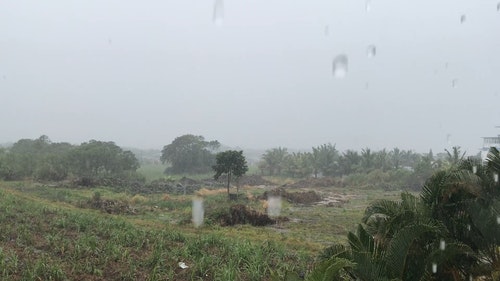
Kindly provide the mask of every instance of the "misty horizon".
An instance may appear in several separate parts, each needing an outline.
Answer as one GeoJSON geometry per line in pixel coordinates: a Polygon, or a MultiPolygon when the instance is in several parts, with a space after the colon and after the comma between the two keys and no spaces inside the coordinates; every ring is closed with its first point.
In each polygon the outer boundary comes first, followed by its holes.
{"type": "Polygon", "coordinates": [[[202,135],[207,140],[217,140],[224,145],[249,149],[267,149],[278,147],[302,150],[328,143],[335,144],[339,151],[369,149],[377,150],[397,148],[425,153],[432,149],[436,154],[457,145],[474,156],[482,146],[482,137],[499,135],[500,112],[495,107],[499,101],[500,45],[500,12],[495,1],[460,1],[395,3],[387,0],[367,1],[323,1],[298,3],[258,1],[223,1],[175,1],[138,3],[133,1],[94,1],[41,3],[36,1],[14,1],[0,4],[0,93],[4,107],[0,114],[0,143],[9,143],[25,138],[34,139],[46,134],[54,142],[77,144],[91,140],[114,141],[118,146],[160,150],[179,136],[186,134],[202,135]],[[340,69],[334,64],[340,56],[340,69]]]}

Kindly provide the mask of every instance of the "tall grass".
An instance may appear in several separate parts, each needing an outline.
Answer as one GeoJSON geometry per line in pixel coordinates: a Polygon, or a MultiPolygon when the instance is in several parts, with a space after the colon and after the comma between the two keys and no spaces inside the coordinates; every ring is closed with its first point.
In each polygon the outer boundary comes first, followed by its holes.
{"type": "MultiPolygon", "coordinates": [[[[0,270],[0,280],[155,280],[265,280],[269,278],[271,269],[284,272],[290,269],[304,270],[310,256],[296,253],[273,241],[254,242],[242,237],[225,236],[207,229],[184,231],[173,225],[155,222],[150,227],[134,223],[126,217],[106,214],[98,211],[77,208],[73,206],[54,201],[49,197],[39,197],[39,192],[28,188],[22,192],[10,189],[0,189],[0,270]],[[178,267],[178,262],[184,262],[190,267],[184,270],[178,267]]],[[[70,194],[64,197],[73,198],[70,194]]]]}

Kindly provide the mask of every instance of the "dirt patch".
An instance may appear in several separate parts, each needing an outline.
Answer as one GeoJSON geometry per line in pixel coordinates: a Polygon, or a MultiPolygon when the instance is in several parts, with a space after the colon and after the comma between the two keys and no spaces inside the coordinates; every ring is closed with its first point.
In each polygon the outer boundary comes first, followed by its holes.
{"type": "Polygon", "coordinates": [[[286,185],[288,186],[286,187],[293,188],[302,188],[321,187],[330,187],[334,186],[339,187],[343,187],[344,185],[341,179],[327,177],[323,177],[321,178],[311,178],[300,180],[294,183],[286,185]]]}
{"type": "Polygon", "coordinates": [[[298,204],[312,204],[318,202],[322,200],[322,196],[314,191],[292,192],[287,192],[284,188],[280,187],[272,190],[264,192],[258,199],[267,200],[269,196],[279,196],[287,200],[288,202],[298,204]]]}
{"type": "Polygon", "coordinates": [[[80,207],[86,207],[100,210],[109,214],[137,214],[137,210],[129,206],[129,204],[118,200],[114,200],[102,199],[98,193],[97,193],[84,204],[80,207]]]}
{"type": "Polygon", "coordinates": [[[323,198],[320,202],[317,202],[317,205],[324,205],[330,207],[342,207],[344,204],[349,202],[351,198],[355,197],[356,196],[350,195],[332,194],[334,195],[327,196],[323,198]]]}
{"type": "Polygon", "coordinates": [[[221,226],[232,226],[238,224],[249,224],[253,226],[264,226],[274,224],[277,222],[273,219],[268,216],[268,215],[248,208],[244,205],[238,204],[230,207],[227,213],[218,214],[217,219],[221,226]]]}

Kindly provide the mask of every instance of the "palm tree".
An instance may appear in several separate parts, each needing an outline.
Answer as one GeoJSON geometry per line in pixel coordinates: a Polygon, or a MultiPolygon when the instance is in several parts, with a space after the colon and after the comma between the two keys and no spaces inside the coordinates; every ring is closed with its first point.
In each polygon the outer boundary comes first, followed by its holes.
{"type": "Polygon", "coordinates": [[[500,153],[495,149],[491,149],[486,165],[475,159],[462,160],[447,170],[437,172],[427,180],[419,197],[403,192],[399,201],[380,200],[373,203],[366,209],[362,222],[358,227],[357,233],[348,233],[349,247],[343,248],[337,245],[325,250],[323,257],[330,265],[336,265],[345,258],[352,263],[337,272],[337,275],[344,273],[345,280],[465,280],[471,276],[487,280],[500,280],[500,222],[500,185],[498,181],[500,170],[500,153]]]}

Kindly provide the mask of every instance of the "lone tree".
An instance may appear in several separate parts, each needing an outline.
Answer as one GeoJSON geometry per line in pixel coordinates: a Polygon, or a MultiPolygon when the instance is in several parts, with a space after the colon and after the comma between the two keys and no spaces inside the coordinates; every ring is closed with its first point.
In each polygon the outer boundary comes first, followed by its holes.
{"type": "Polygon", "coordinates": [[[245,174],[248,170],[247,163],[242,151],[227,150],[229,151],[220,152],[216,156],[216,164],[212,167],[215,172],[214,179],[217,180],[221,175],[226,174],[227,176],[227,187],[228,197],[230,196],[229,189],[232,176],[239,177],[245,174]]]}
{"type": "Polygon", "coordinates": [[[214,152],[219,148],[220,144],[218,141],[206,141],[204,137],[188,134],[176,138],[172,143],[164,146],[160,160],[164,163],[169,163],[172,165],[164,171],[167,173],[202,173],[209,172],[211,167],[214,163],[214,152]]]}

